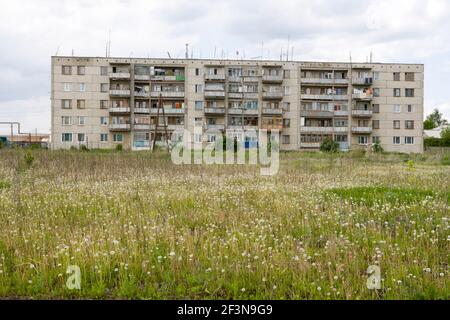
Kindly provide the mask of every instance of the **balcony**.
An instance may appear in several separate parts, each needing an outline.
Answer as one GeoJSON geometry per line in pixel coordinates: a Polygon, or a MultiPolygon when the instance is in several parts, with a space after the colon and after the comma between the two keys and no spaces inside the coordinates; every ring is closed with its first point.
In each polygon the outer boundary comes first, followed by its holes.
{"type": "Polygon", "coordinates": [[[341,84],[348,84],[348,79],[336,79],[316,78],[301,78],[301,83],[304,84],[322,84],[326,85],[341,84]]]}
{"type": "Polygon", "coordinates": [[[332,127],[315,127],[307,126],[304,126],[300,127],[300,132],[320,133],[332,133],[334,128],[332,127]]]}
{"type": "Polygon", "coordinates": [[[150,109],[148,108],[134,108],[134,113],[144,114],[148,114],[150,113],[150,109]]]}
{"type": "Polygon", "coordinates": [[[259,82],[259,78],[256,76],[245,76],[243,80],[244,82],[248,83],[252,83],[259,82]]]}
{"type": "Polygon", "coordinates": [[[282,115],[284,110],[280,109],[264,108],[263,107],[262,114],[267,115],[282,115]]]}
{"type": "Polygon", "coordinates": [[[334,112],[334,116],[348,116],[349,114],[350,113],[346,110],[337,110],[335,111],[334,112]]]}
{"type": "Polygon", "coordinates": [[[225,125],[223,124],[207,124],[206,129],[209,130],[225,130],[225,125]]]}
{"type": "Polygon", "coordinates": [[[246,115],[253,115],[258,116],[259,114],[259,110],[257,109],[244,109],[243,114],[246,115]]]}
{"type": "Polygon", "coordinates": [[[334,130],[332,130],[336,133],[347,133],[348,131],[348,127],[334,127],[334,130]]]}
{"type": "Polygon", "coordinates": [[[258,99],[259,97],[259,93],[255,92],[244,92],[244,98],[247,99],[258,99]]]}
{"type": "Polygon", "coordinates": [[[266,130],[280,130],[280,132],[283,128],[283,125],[281,124],[262,124],[261,127],[261,129],[266,130]]]}
{"type": "Polygon", "coordinates": [[[205,98],[220,99],[224,99],[225,97],[225,92],[223,91],[206,91],[204,92],[204,96],[205,98]]]}
{"type": "Polygon", "coordinates": [[[282,83],[283,81],[283,75],[263,75],[262,77],[262,81],[268,83],[282,83]]]}
{"type": "Polygon", "coordinates": [[[352,84],[355,85],[372,85],[373,83],[373,78],[371,77],[366,77],[364,78],[353,78],[352,80],[352,84]]]}
{"type": "Polygon", "coordinates": [[[159,97],[168,98],[184,98],[185,93],[183,92],[185,91],[152,91],[151,93],[151,97],[155,97],[155,98],[159,97]]]}
{"type": "MultiPolygon", "coordinates": [[[[184,115],[186,109],[184,108],[164,108],[164,114],[166,115],[170,115],[174,114],[179,115],[184,115]]],[[[158,112],[158,108],[151,108],[150,111],[150,113],[156,115],[158,112]]],[[[161,108],[159,111],[160,116],[161,114],[162,116],[163,111],[161,108]]]]}
{"type": "Polygon", "coordinates": [[[153,81],[165,81],[169,82],[176,81],[185,81],[185,76],[183,75],[155,75],[151,77],[152,82],[153,81]]]}
{"type": "Polygon", "coordinates": [[[312,149],[316,149],[320,148],[320,144],[322,143],[316,142],[301,142],[300,145],[301,148],[312,149]]]}
{"type": "Polygon", "coordinates": [[[128,72],[118,72],[116,73],[110,73],[109,75],[110,79],[117,80],[129,80],[130,78],[130,73],[128,72]]]}
{"type": "Polygon", "coordinates": [[[240,82],[244,79],[240,76],[228,76],[228,81],[231,82],[240,82]]]}
{"type": "Polygon", "coordinates": [[[237,108],[229,108],[228,110],[228,114],[233,115],[242,115],[243,113],[243,109],[237,108]]]}
{"type": "Polygon", "coordinates": [[[368,134],[372,133],[372,127],[361,127],[353,126],[352,128],[352,132],[355,133],[361,133],[368,134]]]}
{"type": "Polygon", "coordinates": [[[145,131],[154,130],[155,126],[151,124],[134,124],[134,130],[140,130],[145,131]]]}
{"type": "Polygon", "coordinates": [[[135,74],[134,78],[136,82],[137,81],[150,81],[150,75],[141,75],[135,74]]]}
{"type": "Polygon", "coordinates": [[[365,93],[359,92],[361,93],[353,93],[352,97],[354,98],[352,99],[366,101],[371,101],[373,98],[373,94],[369,93],[365,93]]]}
{"type": "Polygon", "coordinates": [[[114,114],[119,114],[130,113],[130,108],[128,107],[110,107],[109,109],[109,113],[114,114]]]}
{"type": "Polygon", "coordinates": [[[224,115],[225,113],[225,108],[223,108],[205,107],[204,109],[204,113],[207,114],[215,114],[224,115]]]}
{"type": "Polygon", "coordinates": [[[135,97],[140,98],[148,98],[150,97],[150,93],[145,91],[136,92],[135,90],[134,95],[135,97]]]}
{"type": "Polygon", "coordinates": [[[207,81],[225,81],[226,76],[224,75],[226,74],[205,74],[204,78],[206,82],[207,81]]]}
{"type": "Polygon", "coordinates": [[[304,117],[323,118],[332,118],[334,114],[332,111],[316,110],[304,110],[302,111],[301,112],[301,116],[304,117]]]}
{"type": "Polygon", "coordinates": [[[352,116],[355,117],[372,117],[373,113],[371,110],[352,110],[352,116]]]}
{"type": "Polygon", "coordinates": [[[244,130],[244,127],[241,125],[228,125],[227,128],[229,130],[244,130]]]}
{"type": "Polygon", "coordinates": [[[129,131],[131,128],[130,124],[110,124],[109,127],[110,131],[129,131]]]}
{"type": "Polygon", "coordinates": [[[119,97],[129,97],[131,93],[132,92],[128,89],[112,89],[109,91],[110,95],[110,96],[119,97]]]}
{"type": "Polygon", "coordinates": [[[283,97],[283,92],[263,92],[263,98],[266,99],[282,99],[283,97]]]}
{"type": "Polygon", "coordinates": [[[242,99],[243,97],[243,93],[241,92],[228,92],[228,98],[233,99],[242,99]]]}
{"type": "Polygon", "coordinates": [[[167,129],[172,131],[176,130],[181,131],[179,130],[184,130],[185,127],[184,124],[168,124],[167,127],[167,129]]]}
{"type": "Polygon", "coordinates": [[[257,130],[259,129],[258,125],[244,125],[244,130],[257,130]]]}
{"type": "Polygon", "coordinates": [[[346,101],[348,100],[348,96],[346,95],[335,95],[321,94],[317,95],[313,94],[301,94],[301,99],[306,100],[332,100],[336,101],[339,100],[346,101]]]}

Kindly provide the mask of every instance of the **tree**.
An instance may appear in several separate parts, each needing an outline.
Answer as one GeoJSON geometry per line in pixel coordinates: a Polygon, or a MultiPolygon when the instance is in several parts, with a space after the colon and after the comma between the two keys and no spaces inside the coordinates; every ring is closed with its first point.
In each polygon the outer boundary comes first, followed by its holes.
{"type": "Polygon", "coordinates": [[[443,115],[436,107],[431,114],[427,117],[424,123],[424,126],[425,130],[430,130],[435,128],[439,126],[447,124],[448,122],[447,120],[443,118],[443,115]]]}
{"type": "Polygon", "coordinates": [[[442,145],[445,146],[450,146],[450,127],[447,127],[442,130],[441,135],[442,145]]]}
{"type": "Polygon", "coordinates": [[[323,152],[325,152],[334,153],[339,151],[339,143],[329,138],[325,138],[321,144],[320,146],[320,150],[323,152]]]}

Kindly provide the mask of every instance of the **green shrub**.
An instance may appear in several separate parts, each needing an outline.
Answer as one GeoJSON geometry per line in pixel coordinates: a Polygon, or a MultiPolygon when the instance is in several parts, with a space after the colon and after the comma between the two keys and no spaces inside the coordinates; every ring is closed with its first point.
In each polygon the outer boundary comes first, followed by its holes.
{"type": "Polygon", "coordinates": [[[115,151],[122,151],[123,149],[123,145],[122,144],[118,144],[115,149],[117,150],[115,151]]]}
{"type": "Polygon", "coordinates": [[[29,150],[25,153],[24,158],[25,168],[28,169],[30,169],[35,159],[30,150],[29,150]]]}
{"type": "Polygon", "coordinates": [[[378,142],[374,143],[372,147],[372,151],[376,153],[380,153],[384,152],[384,150],[380,144],[381,143],[378,142]]]}
{"type": "Polygon", "coordinates": [[[339,143],[329,138],[325,138],[327,139],[324,139],[320,146],[320,150],[323,152],[334,153],[339,151],[339,143]]]}
{"type": "Polygon", "coordinates": [[[89,151],[88,147],[85,145],[81,145],[79,149],[80,151],[85,152],[89,151]]]}

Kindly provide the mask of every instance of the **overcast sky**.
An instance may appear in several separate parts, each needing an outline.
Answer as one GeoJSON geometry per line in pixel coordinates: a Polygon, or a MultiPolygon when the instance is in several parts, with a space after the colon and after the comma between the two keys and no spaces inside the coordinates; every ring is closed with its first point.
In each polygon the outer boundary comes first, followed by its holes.
{"type": "Polygon", "coordinates": [[[108,30],[111,30],[111,55],[125,57],[167,57],[167,51],[175,58],[184,58],[185,43],[189,43],[189,54],[197,58],[228,57],[249,59],[262,56],[266,59],[280,59],[281,50],[286,51],[289,39],[295,60],[317,60],[348,61],[350,51],[354,61],[365,62],[371,51],[375,62],[425,63],[425,104],[426,114],[436,106],[450,119],[450,0],[249,0],[212,1],[182,0],[78,0],[18,0],[12,1],[0,0],[0,121],[21,121],[26,130],[50,132],[50,56],[57,54],[88,56],[104,56],[108,30]]]}

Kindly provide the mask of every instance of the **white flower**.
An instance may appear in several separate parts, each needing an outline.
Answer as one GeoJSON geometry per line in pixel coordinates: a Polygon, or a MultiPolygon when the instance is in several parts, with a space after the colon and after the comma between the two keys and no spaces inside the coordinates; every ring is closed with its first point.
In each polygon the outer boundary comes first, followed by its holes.
{"type": "Polygon", "coordinates": [[[243,288],[242,287],[241,292],[245,292],[246,290],[247,289],[243,288]]]}

